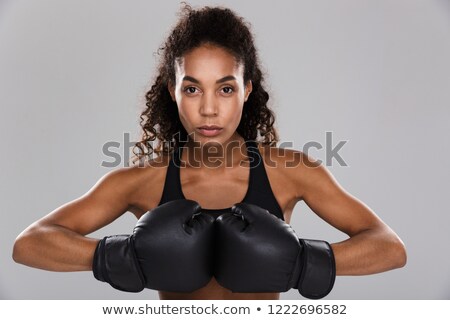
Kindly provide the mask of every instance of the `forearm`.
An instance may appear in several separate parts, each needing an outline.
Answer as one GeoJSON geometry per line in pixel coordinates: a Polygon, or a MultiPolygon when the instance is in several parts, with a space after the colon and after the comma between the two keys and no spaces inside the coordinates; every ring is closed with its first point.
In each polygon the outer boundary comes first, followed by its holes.
{"type": "Polygon", "coordinates": [[[331,244],[334,253],[336,265],[336,275],[365,275],[378,273],[401,267],[406,263],[406,254],[404,246],[400,239],[392,232],[386,229],[374,229],[361,232],[342,242],[331,244]]]}
{"type": "Polygon", "coordinates": [[[94,251],[99,240],[83,236],[66,228],[59,226],[53,225],[51,226],[38,226],[32,227],[19,236],[14,244],[13,257],[16,262],[32,267],[52,271],[85,271],[92,270],[92,260],[94,251]]]}

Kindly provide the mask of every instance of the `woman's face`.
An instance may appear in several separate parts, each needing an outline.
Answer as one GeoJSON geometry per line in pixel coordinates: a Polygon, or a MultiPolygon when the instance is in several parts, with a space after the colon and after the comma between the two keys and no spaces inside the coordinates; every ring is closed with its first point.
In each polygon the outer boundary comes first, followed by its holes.
{"type": "Polygon", "coordinates": [[[202,45],[187,53],[175,63],[175,69],[176,81],[175,85],[169,84],[169,90],[173,100],[176,101],[181,122],[192,140],[203,145],[210,142],[224,144],[228,141],[236,140],[238,136],[236,131],[241,119],[243,104],[247,100],[252,88],[251,80],[245,85],[243,80],[244,66],[236,61],[233,55],[221,48],[211,45],[202,45]]]}

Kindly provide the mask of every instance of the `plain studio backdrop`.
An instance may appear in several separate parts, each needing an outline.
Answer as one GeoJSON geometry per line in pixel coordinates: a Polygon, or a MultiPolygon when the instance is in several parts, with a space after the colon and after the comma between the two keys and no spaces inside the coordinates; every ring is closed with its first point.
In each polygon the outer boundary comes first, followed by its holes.
{"type": "MultiPolygon", "coordinates": [[[[376,212],[403,239],[408,251],[408,263],[403,269],[367,276],[339,276],[328,299],[449,299],[450,295],[449,171],[450,76],[450,2],[445,0],[243,1],[190,1],[191,6],[223,5],[232,9],[251,23],[270,95],[270,104],[275,112],[281,142],[293,144],[287,147],[299,150],[312,143],[318,148],[309,150],[313,157],[326,162],[328,142],[332,147],[344,144],[338,153],[345,164],[334,159],[326,165],[342,187],[376,212]]],[[[90,272],[59,273],[39,270],[14,263],[11,257],[14,239],[28,225],[60,206],[83,195],[106,173],[124,165],[132,143],[139,135],[139,115],[144,106],[144,95],[154,79],[157,58],[154,54],[178,18],[179,1],[147,1],[76,0],[4,1],[0,2],[0,74],[1,138],[0,297],[4,299],[158,299],[157,291],[147,290],[137,294],[120,292],[96,280],[90,272]],[[109,142],[110,149],[123,157],[118,164],[104,151],[109,142]]],[[[346,235],[331,227],[318,217],[303,203],[297,203],[291,223],[299,236],[336,242],[346,239],[346,235]]],[[[136,220],[130,212],[89,236],[100,238],[107,235],[131,232],[136,220]]],[[[303,299],[295,289],[281,295],[282,299],[303,299]]]]}

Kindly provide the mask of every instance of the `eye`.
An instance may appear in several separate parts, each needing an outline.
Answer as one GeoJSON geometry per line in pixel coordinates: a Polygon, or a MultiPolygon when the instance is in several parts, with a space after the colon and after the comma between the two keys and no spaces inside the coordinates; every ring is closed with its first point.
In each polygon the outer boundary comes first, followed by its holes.
{"type": "Polygon", "coordinates": [[[233,87],[229,86],[225,87],[223,87],[222,90],[225,94],[230,94],[234,91],[233,87]]]}
{"type": "Polygon", "coordinates": [[[196,93],[197,88],[190,86],[189,87],[185,87],[183,90],[184,92],[188,94],[192,94],[196,93]]]}

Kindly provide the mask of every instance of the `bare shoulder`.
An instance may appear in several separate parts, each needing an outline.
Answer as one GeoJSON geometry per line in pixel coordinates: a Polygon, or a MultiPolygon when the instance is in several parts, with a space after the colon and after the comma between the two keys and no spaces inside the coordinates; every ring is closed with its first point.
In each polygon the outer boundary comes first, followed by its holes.
{"type": "Polygon", "coordinates": [[[170,158],[170,155],[160,155],[150,160],[142,161],[129,167],[117,169],[113,175],[117,175],[118,182],[128,185],[129,191],[129,198],[130,206],[128,210],[139,217],[144,213],[152,208],[156,207],[160,200],[162,193],[165,179],[170,158]]]}
{"type": "Polygon", "coordinates": [[[317,160],[301,151],[294,149],[283,148],[259,144],[259,149],[264,161],[266,168],[271,171],[276,171],[277,175],[281,176],[286,187],[290,187],[289,190],[295,190],[295,196],[298,200],[302,198],[302,195],[308,184],[315,180],[324,178],[324,175],[328,176],[328,173],[319,160],[317,160]]]}
{"type": "Polygon", "coordinates": [[[168,165],[168,156],[161,156],[144,162],[142,161],[127,167],[122,167],[112,170],[104,175],[97,183],[101,183],[113,185],[123,190],[128,190],[131,192],[138,188],[146,181],[151,180],[162,173],[168,165]]]}
{"type": "Polygon", "coordinates": [[[149,160],[142,160],[128,167],[121,168],[116,170],[118,175],[122,175],[126,179],[128,179],[132,183],[137,183],[141,182],[156,175],[161,174],[167,167],[169,163],[170,157],[169,155],[162,155],[156,157],[149,160]]]}
{"type": "Polygon", "coordinates": [[[94,207],[94,203],[108,203],[107,211],[112,212],[117,211],[117,215],[121,212],[128,211],[132,213],[138,218],[150,209],[156,206],[159,201],[167,169],[169,156],[160,156],[150,160],[144,161],[125,167],[116,168],[103,175],[96,183],[81,199],[89,199],[90,207],[94,207]]]}

